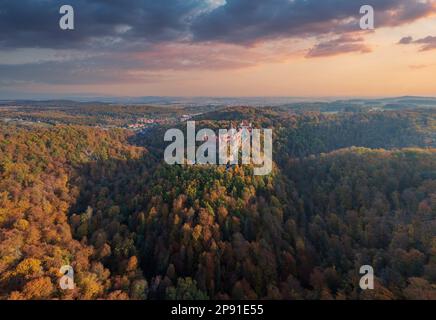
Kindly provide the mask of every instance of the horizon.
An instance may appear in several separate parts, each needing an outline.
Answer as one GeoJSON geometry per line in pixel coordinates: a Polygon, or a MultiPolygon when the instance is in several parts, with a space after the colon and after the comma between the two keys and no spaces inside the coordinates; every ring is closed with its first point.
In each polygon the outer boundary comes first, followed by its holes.
{"type": "Polygon", "coordinates": [[[375,100],[413,99],[436,99],[436,96],[407,95],[391,96],[308,96],[236,96],[161,96],[157,95],[131,96],[100,96],[96,95],[84,96],[62,96],[56,97],[52,95],[41,95],[43,96],[21,97],[14,96],[12,97],[0,97],[0,102],[15,101],[30,101],[34,102],[57,101],[67,101],[83,103],[84,102],[103,102],[128,100],[151,99],[174,99],[187,100],[191,99],[196,100],[209,99],[224,100],[228,99],[243,100],[252,100],[259,99],[269,100],[276,99],[289,100],[289,103],[310,102],[332,102],[343,101],[362,100],[366,101],[375,100]]]}

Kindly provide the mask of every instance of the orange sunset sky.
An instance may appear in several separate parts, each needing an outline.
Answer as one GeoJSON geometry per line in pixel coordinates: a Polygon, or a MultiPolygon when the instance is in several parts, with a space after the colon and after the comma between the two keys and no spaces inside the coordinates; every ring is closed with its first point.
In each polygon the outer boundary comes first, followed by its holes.
{"type": "MultiPolygon", "coordinates": [[[[54,22],[54,26],[44,23],[39,31],[37,23],[32,29],[35,37],[46,40],[37,41],[27,36],[30,26],[21,26],[10,18],[0,24],[8,33],[0,35],[0,98],[37,95],[179,96],[285,96],[308,97],[364,97],[409,95],[436,96],[436,6],[434,1],[394,0],[371,1],[375,11],[375,31],[362,31],[359,27],[359,9],[366,1],[329,1],[334,8],[321,10],[310,15],[323,1],[276,0],[268,1],[253,0],[249,8],[246,0],[212,1],[190,1],[191,7],[178,1],[163,1],[159,13],[168,13],[170,17],[155,22],[153,31],[142,33],[144,15],[135,18],[132,4],[132,16],[120,17],[114,11],[105,22],[106,30],[99,25],[97,12],[86,9],[86,2],[78,1],[75,11],[77,29],[69,32],[49,29],[57,29],[55,6],[45,13],[41,4],[33,12],[48,16],[43,19],[54,22]]],[[[10,1],[4,1],[0,6],[0,17],[14,14],[19,16],[23,13],[7,6],[10,1]]],[[[138,1],[135,5],[147,7],[148,1],[138,1]]]]}

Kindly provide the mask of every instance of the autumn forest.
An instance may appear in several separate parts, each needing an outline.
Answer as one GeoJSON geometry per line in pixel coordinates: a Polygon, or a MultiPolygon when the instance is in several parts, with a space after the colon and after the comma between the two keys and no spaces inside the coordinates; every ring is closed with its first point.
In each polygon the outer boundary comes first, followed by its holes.
{"type": "Polygon", "coordinates": [[[42,111],[40,106],[13,108],[0,107],[0,299],[92,299],[133,300],[242,299],[307,300],[330,299],[436,299],[436,114],[433,107],[393,110],[341,110],[337,112],[271,107],[234,107],[186,108],[167,106],[99,106],[81,105],[80,108],[54,106],[42,111]],[[273,128],[273,172],[265,176],[255,176],[251,165],[222,166],[210,165],[195,166],[168,165],[163,162],[164,131],[171,126],[185,127],[178,119],[185,113],[190,114],[201,127],[219,128],[249,120],[255,128],[273,128]],[[363,265],[372,265],[375,273],[375,290],[361,290],[359,268],[363,265]],[[75,290],[62,290],[59,285],[60,267],[69,264],[74,270],[75,290]],[[127,128],[139,117],[154,117],[171,121],[142,127],[140,131],[127,128]]]}

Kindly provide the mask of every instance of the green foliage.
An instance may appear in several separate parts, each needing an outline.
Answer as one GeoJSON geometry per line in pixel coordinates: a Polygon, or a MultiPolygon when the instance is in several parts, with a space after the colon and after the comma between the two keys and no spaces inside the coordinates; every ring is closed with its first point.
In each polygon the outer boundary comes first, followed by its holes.
{"type": "Polygon", "coordinates": [[[167,299],[170,300],[208,300],[207,295],[198,289],[196,281],[189,278],[179,278],[176,287],[171,287],[167,288],[167,299]]]}

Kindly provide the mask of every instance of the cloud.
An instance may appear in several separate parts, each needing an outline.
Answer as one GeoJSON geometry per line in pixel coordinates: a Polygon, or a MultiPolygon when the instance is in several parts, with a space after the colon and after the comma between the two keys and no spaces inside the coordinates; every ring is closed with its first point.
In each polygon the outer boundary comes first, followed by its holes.
{"type": "Polygon", "coordinates": [[[205,43],[161,43],[141,52],[137,52],[129,56],[128,59],[140,62],[140,68],[154,70],[190,70],[194,69],[201,70],[212,70],[235,69],[252,67],[262,63],[269,63],[280,62],[286,59],[292,53],[289,53],[291,44],[287,43],[286,44],[276,43],[271,47],[266,45],[264,46],[260,45],[254,48],[240,46],[233,44],[223,44],[219,43],[212,46],[205,43]],[[288,49],[283,48],[277,53],[277,48],[281,46],[285,47],[288,46],[288,49]]]}
{"type": "Polygon", "coordinates": [[[64,31],[59,28],[59,9],[63,3],[55,0],[36,1],[32,0],[2,0],[0,4],[0,47],[35,47],[52,48],[81,46],[88,47],[110,45],[114,43],[125,42],[126,44],[139,42],[144,43],[180,39],[188,32],[190,19],[197,14],[203,12],[208,5],[208,1],[194,0],[100,0],[87,1],[83,0],[76,0],[72,5],[75,10],[75,31],[64,31]],[[104,41],[96,41],[101,38],[104,41]]]}
{"type": "Polygon", "coordinates": [[[433,0],[426,1],[416,0],[380,0],[376,1],[346,0],[271,0],[267,1],[261,0],[227,0],[226,4],[198,17],[193,23],[192,30],[194,39],[198,41],[217,41],[249,44],[272,38],[317,36],[332,33],[341,34],[358,30],[360,17],[359,12],[360,7],[364,4],[372,5],[375,9],[377,27],[395,26],[410,22],[436,12],[433,0]]]}
{"type": "Polygon", "coordinates": [[[278,55],[272,48],[266,47],[249,48],[228,44],[218,44],[214,46],[203,44],[177,43],[167,42],[152,45],[147,50],[130,52],[108,52],[92,55],[76,52],[70,56],[63,54],[61,58],[52,54],[45,59],[37,59],[33,62],[29,61],[22,63],[11,62],[0,64],[0,87],[16,83],[74,84],[109,83],[116,83],[121,81],[125,83],[146,82],[157,79],[155,75],[168,71],[207,70],[218,70],[235,69],[251,67],[263,62],[283,61],[287,56],[287,52],[283,49],[283,55],[278,55]]]}
{"type": "MultiPolygon", "coordinates": [[[[306,43],[297,51],[306,53],[308,58],[321,57],[354,52],[365,53],[370,51],[370,46],[365,43],[364,34],[359,30],[360,8],[363,4],[373,5],[376,11],[376,27],[395,26],[411,22],[435,12],[435,0],[238,0],[78,0],[72,2],[75,12],[75,31],[62,31],[59,27],[59,8],[65,3],[58,0],[0,0],[0,87],[13,83],[76,84],[147,81],[159,78],[162,71],[207,70],[245,68],[260,64],[286,60],[294,54],[284,43],[306,43]],[[307,51],[307,40],[316,44],[307,51]]],[[[421,45],[423,50],[429,50],[434,44],[432,39],[410,41],[421,45]]]]}
{"type": "Polygon", "coordinates": [[[426,51],[436,49],[436,36],[430,36],[420,39],[414,41],[414,43],[422,45],[420,50],[422,51],[426,51]]]}
{"type": "Polygon", "coordinates": [[[409,68],[413,70],[419,70],[424,69],[429,67],[430,65],[421,64],[417,64],[415,65],[409,65],[409,68]]]}
{"type": "Polygon", "coordinates": [[[370,47],[364,43],[364,39],[361,37],[354,37],[350,35],[345,35],[338,38],[319,43],[315,45],[312,49],[310,49],[306,56],[308,58],[322,57],[333,56],[346,53],[356,52],[363,53],[367,53],[371,52],[370,47]]]}
{"type": "Polygon", "coordinates": [[[20,83],[42,83],[55,85],[58,84],[81,84],[102,83],[106,83],[120,79],[120,73],[117,72],[118,68],[100,67],[87,60],[84,65],[77,61],[72,61],[68,62],[48,62],[13,65],[0,65],[0,87],[20,83]]]}
{"type": "Polygon", "coordinates": [[[413,42],[413,37],[409,36],[405,37],[404,37],[397,43],[400,44],[409,44],[413,42]]]}
{"type": "Polygon", "coordinates": [[[147,82],[155,79],[157,73],[153,70],[145,70],[145,72],[137,73],[143,65],[141,61],[137,61],[129,58],[131,54],[117,53],[109,54],[107,53],[95,56],[84,56],[76,59],[44,61],[38,62],[18,64],[0,64],[0,87],[15,83],[41,83],[54,85],[71,84],[115,83],[120,81],[125,82],[133,82],[138,81],[147,82]]]}
{"type": "Polygon", "coordinates": [[[414,41],[413,37],[405,37],[401,39],[398,43],[398,44],[407,45],[413,44],[415,45],[419,45],[420,47],[420,51],[427,51],[436,49],[436,36],[428,36],[423,38],[415,40],[414,41]]]}
{"type": "Polygon", "coordinates": [[[51,48],[66,48],[79,47],[83,48],[145,47],[151,43],[170,41],[216,41],[238,44],[252,44],[263,40],[325,35],[331,33],[341,34],[356,31],[359,27],[359,8],[364,4],[373,5],[376,11],[377,27],[399,25],[416,20],[435,11],[434,0],[373,0],[369,1],[355,0],[177,0],[95,0],[91,1],[81,0],[74,1],[76,30],[72,31],[62,31],[58,26],[60,16],[59,9],[63,3],[56,0],[37,1],[33,0],[1,0],[0,5],[0,47],[24,48],[28,47],[51,48]]]}

